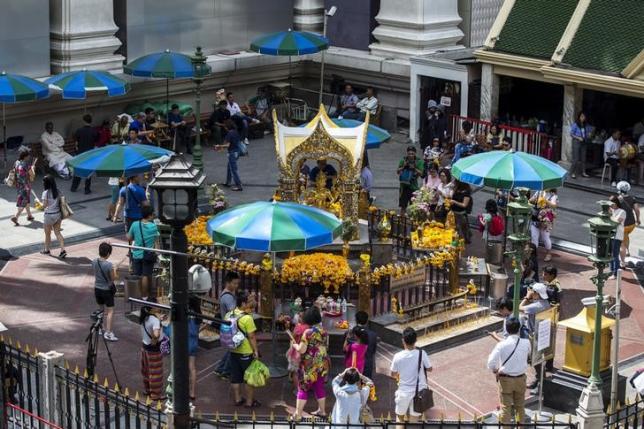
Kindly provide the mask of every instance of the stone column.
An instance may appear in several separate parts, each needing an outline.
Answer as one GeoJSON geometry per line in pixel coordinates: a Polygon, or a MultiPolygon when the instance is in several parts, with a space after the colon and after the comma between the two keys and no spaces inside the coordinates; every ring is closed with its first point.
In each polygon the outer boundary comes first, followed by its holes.
{"type": "Polygon", "coordinates": [[[49,0],[50,18],[51,72],[56,73],[86,69],[97,69],[118,72],[122,71],[124,56],[114,53],[122,44],[114,35],[118,29],[113,20],[113,0],[49,0]]]}
{"type": "Polygon", "coordinates": [[[582,103],[582,90],[574,85],[564,85],[563,113],[562,120],[562,131],[561,154],[561,159],[560,164],[566,168],[570,167],[572,160],[572,139],[570,136],[570,129],[571,125],[576,119],[576,114],[580,111],[582,103]]]}
{"type": "Polygon", "coordinates": [[[63,395],[57,395],[57,391],[55,371],[55,366],[63,366],[63,354],[55,351],[38,354],[38,364],[40,376],[39,391],[38,393],[41,403],[40,402],[42,412],[41,417],[48,421],[57,423],[62,425],[63,420],[62,415],[57,415],[58,411],[64,409],[56,402],[64,400],[63,395]]]}
{"type": "Polygon", "coordinates": [[[494,73],[494,66],[491,64],[482,63],[481,82],[480,116],[480,119],[489,121],[498,115],[499,93],[499,76],[494,73]]]}
{"type": "Polygon", "coordinates": [[[324,9],[324,0],[294,0],[294,29],[296,30],[317,32],[318,33],[322,33],[323,29],[324,9]]]}
{"type": "Polygon", "coordinates": [[[579,402],[579,406],[576,410],[580,429],[601,429],[604,427],[605,415],[603,409],[602,391],[594,384],[583,389],[579,402]]]}
{"type": "Polygon", "coordinates": [[[376,18],[378,25],[372,34],[378,41],[370,46],[371,53],[379,56],[408,59],[410,57],[430,53],[440,49],[451,49],[463,47],[457,43],[465,36],[458,26],[462,20],[458,13],[457,2],[452,0],[381,0],[380,10],[376,18]]]}

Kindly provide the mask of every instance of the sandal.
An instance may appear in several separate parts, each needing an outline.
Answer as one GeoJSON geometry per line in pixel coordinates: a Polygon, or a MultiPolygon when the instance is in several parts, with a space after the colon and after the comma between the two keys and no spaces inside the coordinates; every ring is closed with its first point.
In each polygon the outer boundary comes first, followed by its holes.
{"type": "Polygon", "coordinates": [[[41,249],[40,254],[45,255],[50,255],[51,253],[51,251],[49,250],[42,250],[41,249]]]}
{"type": "Polygon", "coordinates": [[[246,401],[245,398],[241,398],[240,401],[238,401],[234,402],[235,407],[236,406],[240,406],[244,405],[246,401]]]}
{"type": "Polygon", "coordinates": [[[15,217],[12,217],[10,220],[16,225],[14,226],[19,226],[19,223],[17,217],[13,216],[15,217]]]}
{"type": "Polygon", "coordinates": [[[252,400],[254,401],[250,404],[245,405],[246,408],[256,408],[261,406],[261,403],[257,400],[252,400]]]}
{"type": "Polygon", "coordinates": [[[60,260],[61,259],[65,259],[66,255],[67,257],[67,252],[64,250],[62,250],[59,255],[60,260]]]}
{"type": "Polygon", "coordinates": [[[27,219],[29,221],[33,221],[36,219],[32,216],[28,216],[27,219]]]}
{"type": "Polygon", "coordinates": [[[315,411],[310,413],[311,415],[321,419],[325,420],[329,417],[325,414],[319,413],[319,411],[315,411]]]}

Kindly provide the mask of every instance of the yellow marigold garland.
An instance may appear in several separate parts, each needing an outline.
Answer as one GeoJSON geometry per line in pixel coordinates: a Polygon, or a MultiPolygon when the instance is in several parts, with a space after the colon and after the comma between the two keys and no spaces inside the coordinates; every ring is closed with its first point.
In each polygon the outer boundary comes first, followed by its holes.
{"type": "Polygon", "coordinates": [[[291,257],[286,260],[283,265],[279,276],[281,281],[287,283],[297,283],[303,285],[319,283],[323,285],[326,293],[333,286],[335,293],[339,293],[340,287],[353,277],[353,273],[347,261],[343,256],[326,253],[314,253],[291,257]]]}

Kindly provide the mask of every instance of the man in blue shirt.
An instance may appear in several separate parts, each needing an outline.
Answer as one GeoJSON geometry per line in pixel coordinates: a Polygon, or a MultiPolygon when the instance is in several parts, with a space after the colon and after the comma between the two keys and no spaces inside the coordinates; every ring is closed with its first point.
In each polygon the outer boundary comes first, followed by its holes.
{"type": "Polygon", "coordinates": [[[128,233],[133,222],[142,219],[142,208],[147,202],[145,190],[140,184],[140,180],[139,176],[133,176],[128,179],[128,185],[121,188],[119,192],[119,197],[113,221],[116,222],[117,215],[120,209],[123,208],[125,221],[126,233],[128,233]]]}
{"type": "Polygon", "coordinates": [[[178,145],[182,146],[185,144],[187,154],[192,154],[192,148],[190,136],[186,121],[185,121],[180,113],[178,104],[173,104],[170,111],[167,116],[168,121],[167,121],[174,139],[173,147],[175,150],[178,145]]]}
{"type": "Polygon", "coordinates": [[[227,119],[224,124],[227,131],[226,135],[224,139],[224,144],[214,146],[215,150],[228,149],[228,160],[226,181],[222,186],[229,187],[234,191],[243,191],[242,186],[238,171],[237,161],[241,154],[242,150],[241,145],[241,137],[237,130],[237,127],[235,123],[232,119],[227,119]],[[231,179],[235,183],[231,188],[231,179]]]}

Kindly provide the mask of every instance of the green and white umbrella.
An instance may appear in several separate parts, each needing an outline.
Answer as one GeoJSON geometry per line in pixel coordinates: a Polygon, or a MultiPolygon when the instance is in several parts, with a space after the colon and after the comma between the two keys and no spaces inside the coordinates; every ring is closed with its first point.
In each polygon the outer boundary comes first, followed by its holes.
{"type": "Polygon", "coordinates": [[[75,176],[82,177],[90,177],[94,175],[107,177],[134,176],[151,170],[153,162],[159,162],[170,157],[174,153],[168,150],[154,146],[142,144],[124,144],[110,145],[98,148],[85,152],[74,157],[67,161],[67,165],[72,168],[75,176]]]}
{"type": "Polygon", "coordinates": [[[240,205],[222,212],[208,221],[206,229],[216,243],[242,250],[269,252],[292,251],[303,251],[330,244],[342,233],[342,223],[337,217],[330,213],[317,208],[289,202],[260,202],[240,205]]]}
{"type": "Polygon", "coordinates": [[[492,151],[470,156],[459,160],[452,167],[452,175],[457,179],[463,182],[478,186],[485,186],[503,189],[510,189],[522,187],[534,190],[539,190],[562,187],[567,171],[557,164],[538,156],[522,152],[492,151]]]}

